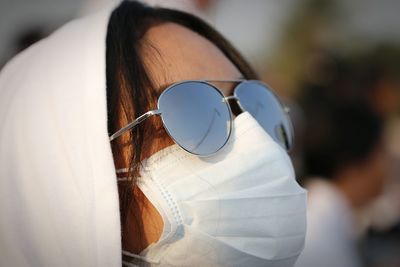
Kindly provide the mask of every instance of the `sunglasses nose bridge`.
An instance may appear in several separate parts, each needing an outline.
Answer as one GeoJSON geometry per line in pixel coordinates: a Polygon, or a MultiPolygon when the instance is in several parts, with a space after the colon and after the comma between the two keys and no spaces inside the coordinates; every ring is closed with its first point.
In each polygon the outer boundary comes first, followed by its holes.
{"type": "Polygon", "coordinates": [[[236,96],[226,96],[228,97],[224,97],[223,101],[227,102],[228,104],[229,100],[234,100],[239,101],[239,98],[236,96]]]}
{"type": "Polygon", "coordinates": [[[235,101],[238,105],[239,101],[239,97],[233,95],[231,96],[226,96],[221,100],[224,102],[228,104],[228,105],[232,105],[228,102],[231,100],[235,101]]]}
{"type": "Polygon", "coordinates": [[[231,116],[232,119],[235,119],[237,115],[241,113],[243,111],[240,106],[240,102],[238,97],[234,95],[230,96],[224,97],[222,101],[226,103],[230,108],[231,116]],[[233,100],[233,102],[230,102],[230,100],[233,100]]]}

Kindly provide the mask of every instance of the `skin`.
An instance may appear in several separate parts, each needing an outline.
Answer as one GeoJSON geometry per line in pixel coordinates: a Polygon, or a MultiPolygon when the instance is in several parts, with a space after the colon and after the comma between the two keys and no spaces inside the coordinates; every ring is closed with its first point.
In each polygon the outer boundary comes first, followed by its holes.
{"type": "Polygon", "coordinates": [[[381,142],[376,147],[366,159],[360,163],[347,166],[339,170],[334,180],[336,181],[336,185],[346,197],[349,202],[352,206],[356,210],[366,206],[381,193],[385,181],[386,175],[385,171],[386,167],[386,161],[385,153],[381,142]]]}
{"type": "MultiPolygon", "coordinates": [[[[162,91],[166,86],[178,81],[185,80],[202,79],[233,80],[242,77],[241,73],[225,55],[213,44],[205,38],[190,30],[177,24],[171,23],[166,23],[150,28],[144,37],[144,44],[141,50],[144,57],[144,62],[150,77],[156,86],[154,87],[162,91]]],[[[141,214],[144,224],[142,229],[144,242],[139,242],[136,230],[126,232],[127,238],[123,245],[123,249],[136,253],[139,253],[149,245],[158,241],[163,230],[163,219],[156,209],[146,197],[140,191],[135,194],[143,199],[135,213],[128,215],[128,229],[134,225],[133,221],[138,212],[141,214]]],[[[160,135],[160,138],[156,138],[149,148],[143,150],[148,152],[142,156],[144,159],[164,148],[173,144],[172,140],[164,135],[160,135]]],[[[216,85],[222,90],[225,95],[228,95],[232,85],[228,86],[220,84],[216,85]]],[[[129,162],[130,150],[128,146],[124,152],[125,163],[129,162]]],[[[152,118],[156,124],[160,124],[160,119],[157,117],[152,118]]],[[[127,165],[119,167],[127,167],[127,165]]]]}
{"type": "Polygon", "coordinates": [[[376,112],[384,117],[388,117],[396,112],[400,98],[400,83],[397,81],[389,77],[384,77],[378,81],[369,96],[369,100],[372,106],[376,112]]]}

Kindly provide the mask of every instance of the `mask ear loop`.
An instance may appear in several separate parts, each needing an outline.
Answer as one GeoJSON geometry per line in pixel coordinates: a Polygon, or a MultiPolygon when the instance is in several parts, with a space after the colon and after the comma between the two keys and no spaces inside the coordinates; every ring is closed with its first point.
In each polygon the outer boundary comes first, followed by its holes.
{"type": "MultiPolygon", "coordinates": [[[[139,267],[139,265],[132,263],[128,261],[122,260],[122,261],[123,266],[132,267],[139,267]]],[[[122,169],[117,169],[116,172],[117,174],[121,173],[125,173],[128,172],[128,168],[120,168],[122,169]]],[[[122,250],[122,255],[129,257],[134,257],[135,259],[135,257],[130,255],[134,255],[133,254],[126,251],[122,250]]],[[[128,178],[126,177],[117,177],[117,181],[128,181],[128,178]]]]}
{"type": "Polygon", "coordinates": [[[126,261],[122,261],[122,265],[124,266],[131,267],[138,267],[140,266],[126,261]]]}
{"type": "MultiPolygon", "coordinates": [[[[136,259],[149,263],[155,264],[159,264],[161,262],[153,260],[147,258],[143,256],[138,255],[124,250],[122,250],[122,255],[128,257],[136,259]]],[[[137,265],[128,261],[123,261],[123,263],[130,267],[136,267],[140,265],[137,265]]]]}
{"type": "Polygon", "coordinates": [[[120,168],[122,169],[118,169],[117,168],[116,173],[125,173],[129,171],[129,169],[127,168],[120,168]]]}
{"type": "MultiPolygon", "coordinates": [[[[116,172],[117,174],[122,173],[128,173],[129,169],[127,168],[120,168],[122,169],[117,169],[116,172]]],[[[127,177],[117,177],[117,181],[120,182],[131,181],[129,180],[132,180],[127,177]]]]}
{"type": "MultiPolygon", "coordinates": [[[[148,263],[159,264],[159,261],[152,260],[142,256],[132,253],[128,251],[122,250],[122,255],[128,257],[140,260],[148,263]]],[[[122,262],[125,266],[132,267],[139,267],[140,265],[127,261],[122,260],[122,262]]],[[[116,172],[117,174],[122,173],[127,173],[129,170],[129,168],[120,168],[122,169],[117,169],[116,172]]],[[[117,181],[129,181],[128,177],[117,177],[117,181]]]]}

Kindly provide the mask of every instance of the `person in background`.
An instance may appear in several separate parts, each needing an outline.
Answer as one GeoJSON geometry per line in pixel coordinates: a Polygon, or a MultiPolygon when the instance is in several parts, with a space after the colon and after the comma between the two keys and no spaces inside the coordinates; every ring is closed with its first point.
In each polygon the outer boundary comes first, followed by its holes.
{"type": "Polygon", "coordinates": [[[376,113],[387,121],[385,125],[384,134],[384,142],[385,148],[388,154],[388,177],[385,185],[383,194],[377,199],[365,213],[365,224],[374,230],[381,232],[389,231],[393,228],[400,226],[400,121],[400,47],[384,43],[369,51],[362,56],[357,60],[357,64],[361,70],[361,78],[365,85],[366,97],[368,103],[376,113]]]}
{"type": "Polygon", "coordinates": [[[297,262],[296,267],[354,267],[361,266],[361,261],[357,249],[354,217],[357,211],[370,203],[380,193],[385,177],[385,158],[382,141],[383,121],[364,103],[356,103],[346,104],[321,100],[313,106],[310,101],[305,116],[307,120],[304,136],[304,152],[305,184],[309,192],[307,219],[309,227],[307,233],[305,249],[297,262]]]}

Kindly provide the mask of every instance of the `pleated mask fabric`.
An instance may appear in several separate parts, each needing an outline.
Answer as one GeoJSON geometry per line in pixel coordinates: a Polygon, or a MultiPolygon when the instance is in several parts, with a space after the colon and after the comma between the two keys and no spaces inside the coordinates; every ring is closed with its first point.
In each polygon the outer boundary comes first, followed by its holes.
{"type": "Polygon", "coordinates": [[[271,138],[247,111],[235,118],[232,136],[226,146],[214,156],[203,158],[195,156],[184,151],[176,145],[167,148],[158,152],[143,163],[139,187],[160,213],[164,222],[164,230],[159,241],[151,245],[138,255],[126,252],[138,266],[263,266],[286,267],[293,266],[304,245],[306,226],[306,191],[297,184],[291,162],[286,152],[271,138]]]}

